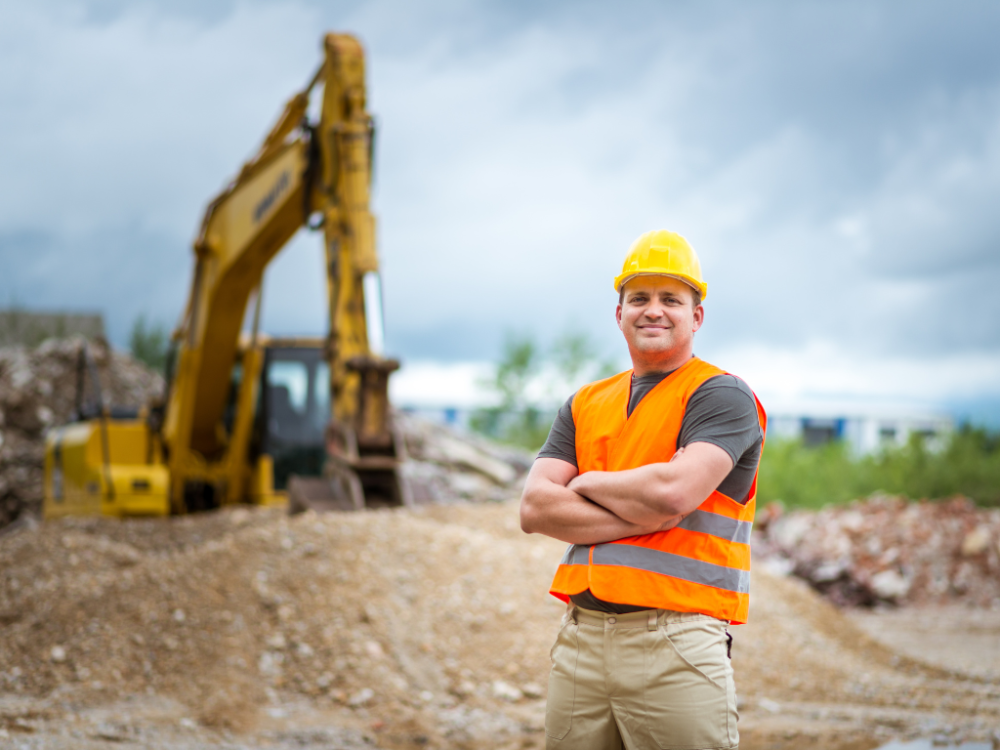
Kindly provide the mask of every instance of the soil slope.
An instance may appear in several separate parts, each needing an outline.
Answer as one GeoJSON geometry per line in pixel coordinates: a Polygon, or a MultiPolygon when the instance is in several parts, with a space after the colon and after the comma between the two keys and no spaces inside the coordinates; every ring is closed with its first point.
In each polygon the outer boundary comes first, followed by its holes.
{"type": "MultiPolygon", "coordinates": [[[[240,738],[242,747],[362,747],[542,747],[548,651],[563,607],[545,592],[564,545],[520,532],[514,502],[479,505],[463,504],[349,514],[285,516],[275,511],[239,509],[183,518],[122,522],[97,519],[55,521],[0,537],[0,737],[24,736],[35,747],[102,747],[127,738],[147,746],[218,747],[240,738]]],[[[750,625],[735,628],[734,659],[743,714],[743,746],[873,747],[882,739],[938,735],[985,740],[1000,723],[1000,690],[989,680],[922,663],[876,642],[803,583],[755,571],[750,625]]]]}

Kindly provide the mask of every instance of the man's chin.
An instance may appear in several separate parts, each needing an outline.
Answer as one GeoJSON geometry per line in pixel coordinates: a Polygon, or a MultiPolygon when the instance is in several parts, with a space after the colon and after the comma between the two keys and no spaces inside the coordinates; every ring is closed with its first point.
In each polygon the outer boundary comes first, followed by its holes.
{"type": "Polygon", "coordinates": [[[659,340],[639,340],[635,346],[635,350],[645,355],[658,356],[656,355],[669,356],[675,349],[671,342],[659,340]]]}

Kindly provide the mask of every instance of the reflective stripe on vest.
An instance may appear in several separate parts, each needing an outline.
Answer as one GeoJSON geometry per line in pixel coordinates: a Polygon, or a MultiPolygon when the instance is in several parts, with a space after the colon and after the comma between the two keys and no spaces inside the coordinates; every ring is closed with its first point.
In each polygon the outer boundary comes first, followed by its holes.
{"type": "Polygon", "coordinates": [[[745,544],[749,544],[752,525],[750,522],[738,520],[699,509],[693,512],[678,524],[678,528],[682,528],[711,535],[726,540],[745,544]]]}
{"type": "MultiPolygon", "coordinates": [[[[674,529],[591,546],[571,545],[561,559],[550,593],[564,600],[589,588],[598,599],[627,605],[697,612],[735,623],[746,622],[749,604],[750,555],[749,542],[755,507],[756,473],[746,505],[715,491],[674,529]]],[[[724,372],[694,357],[652,389],[628,416],[627,410],[631,381],[631,371],[581,388],[572,404],[576,433],[576,449],[580,474],[590,470],[617,471],[668,461],[673,456],[688,400],[702,383],[724,372]]],[[[766,430],[766,414],[754,395],[761,430],[766,430]]]]}
{"type": "Polygon", "coordinates": [[[740,570],[659,550],[623,544],[613,543],[594,546],[594,565],[619,565],[671,576],[692,582],[740,593],[749,593],[749,571],[740,570]]]}

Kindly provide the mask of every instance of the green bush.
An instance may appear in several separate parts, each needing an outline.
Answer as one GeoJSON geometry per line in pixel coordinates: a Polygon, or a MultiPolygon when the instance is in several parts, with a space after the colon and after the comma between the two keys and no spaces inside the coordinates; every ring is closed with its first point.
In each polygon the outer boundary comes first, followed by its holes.
{"type": "Polygon", "coordinates": [[[858,458],[852,457],[845,443],[835,442],[818,447],[807,447],[798,441],[768,440],[761,463],[758,487],[758,501],[762,503],[779,500],[790,507],[818,508],[828,504],[842,503],[878,492],[901,495],[914,499],[935,499],[958,495],[968,496],[981,505],[1000,506],[1000,433],[990,433],[982,429],[965,427],[954,432],[941,450],[931,450],[920,436],[914,434],[907,445],[887,449],[879,453],[858,458]]]}

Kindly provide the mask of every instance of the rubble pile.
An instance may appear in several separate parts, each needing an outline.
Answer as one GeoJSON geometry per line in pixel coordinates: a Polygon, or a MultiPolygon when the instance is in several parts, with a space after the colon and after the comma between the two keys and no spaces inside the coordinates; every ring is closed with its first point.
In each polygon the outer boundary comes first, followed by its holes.
{"type": "Polygon", "coordinates": [[[834,603],[843,606],[870,606],[878,604],[942,604],[960,602],[982,607],[1000,607],[1000,509],[978,509],[971,500],[959,497],[939,502],[908,502],[905,498],[876,495],[868,499],[815,512],[805,511],[785,512],[776,504],[758,511],[752,542],[754,559],[773,572],[791,573],[805,580],[834,603]]]}
{"type": "Polygon", "coordinates": [[[501,501],[520,493],[520,484],[533,459],[533,455],[517,448],[499,445],[472,434],[459,434],[449,428],[404,412],[395,412],[394,417],[395,424],[403,438],[406,456],[403,467],[416,503],[449,503],[463,500],[484,501],[501,501]]]}
{"type": "MultiPolygon", "coordinates": [[[[42,466],[44,451],[44,431],[49,427],[67,422],[76,411],[80,352],[86,344],[99,375],[105,405],[113,409],[136,408],[146,404],[151,396],[162,394],[163,378],[126,354],[113,351],[105,340],[89,341],[78,335],[70,338],[47,340],[34,349],[21,346],[0,347],[0,529],[27,511],[36,513],[42,496],[42,466]]],[[[93,385],[88,371],[84,381],[84,403],[95,403],[93,385]]]]}

